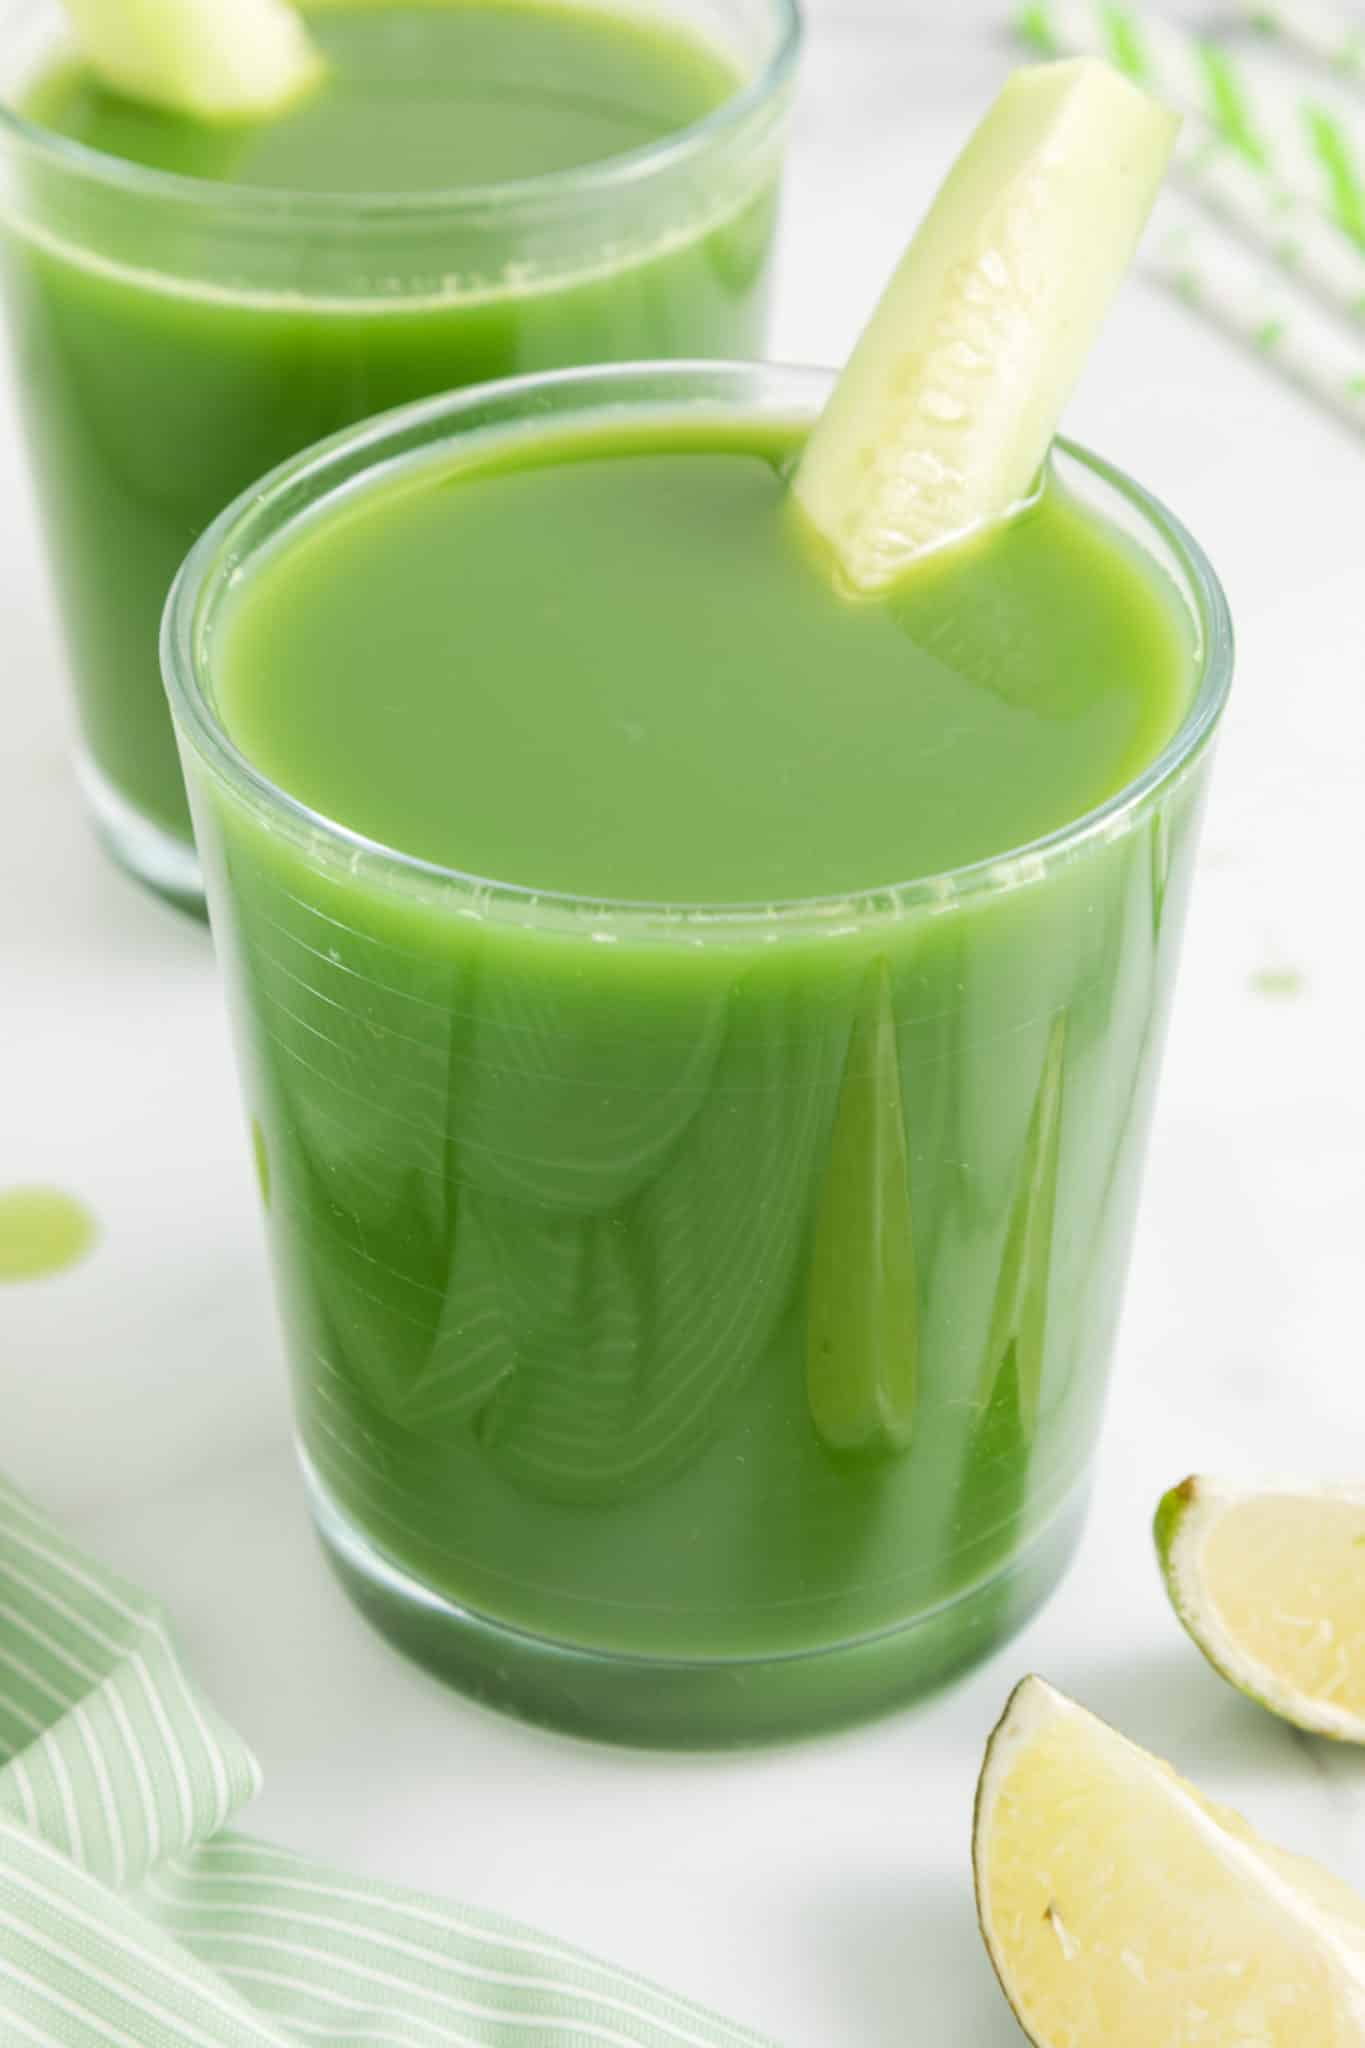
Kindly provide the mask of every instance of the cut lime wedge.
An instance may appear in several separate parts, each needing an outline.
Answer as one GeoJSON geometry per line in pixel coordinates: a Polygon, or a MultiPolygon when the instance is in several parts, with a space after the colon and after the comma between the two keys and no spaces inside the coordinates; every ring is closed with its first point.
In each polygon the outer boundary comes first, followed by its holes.
{"type": "Polygon", "coordinates": [[[1089,59],[1026,68],[1011,78],[952,169],[857,347],[807,447],[793,484],[794,496],[854,591],[874,593],[893,583],[917,555],[1009,513],[1027,498],[1150,210],[1173,147],[1179,121],[1105,63],[1089,59]]]}
{"type": "Polygon", "coordinates": [[[66,9],[85,57],[109,85],[124,95],[207,121],[247,120],[277,113],[318,82],[324,65],[297,11],[282,0],[65,0],[66,9]]]}
{"type": "Polygon", "coordinates": [[[1167,1589],[1180,1621],[1217,1671],[1258,1703],[1301,1729],[1345,1741],[1365,1744],[1365,1486],[1319,1487],[1286,1482],[1260,1490],[1244,1490],[1205,1478],[1191,1478],[1165,1496],[1157,1512],[1155,1535],[1167,1589]]]}
{"type": "Polygon", "coordinates": [[[974,1853],[978,1908],[984,1937],[1004,1992],[1034,2048],[1311,2048],[1361,2048],[1365,2041],[1365,1901],[1319,1866],[1265,1844],[1239,1816],[1206,1800],[1170,1769],[1036,1678],[1017,1689],[988,1748],[978,1792],[974,1853]]]}

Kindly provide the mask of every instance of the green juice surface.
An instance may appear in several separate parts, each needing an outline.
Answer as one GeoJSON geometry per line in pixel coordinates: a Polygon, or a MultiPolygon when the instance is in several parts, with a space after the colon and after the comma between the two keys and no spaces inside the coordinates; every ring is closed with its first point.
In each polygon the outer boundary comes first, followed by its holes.
{"type": "Polygon", "coordinates": [[[187,838],[190,824],[156,664],[159,615],[176,569],[197,532],[252,479],[317,438],[391,405],[497,376],[585,362],[684,355],[752,355],[761,344],[776,193],[775,146],[668,185],[615,188],[539,225],[417,212],[388,226],[242,212],[263,187],[296,195],[429,193],[575,170],[666,139],[722,106],[742,82],[729,61],[681,29],[549,0],[333,0],[314,20],[331,69],[317,94],[265,124],[215,127],[135,105],[100,87],[83,67],[64,60],[33,84],[23,108],[32,121],[108,158],[191,179],[199,189],[77,185],[75,171],[41,164],[21,200],[19,231],[1,249],[30,442],[88,753],[104,786],[158,830],[187,838]]]}
{"type": "MultiPolygon", "coordinates": [[[[642,1739],[719,1740],[840,1717],[976,1655],[1049,1583],[1073,1531],[1103,1400],[1151,1089],[1193,846],[1199,774],[1062,861],[1014,863],[1013,886],[706,921],[505,897],[385,871],[283,833],[201,767],[191,779],[219,946],[233,987],[307,1458],[364,1598],[406,1640],[421,1606],[383,1589],[394,1566],[476,1617],[570,1649],[528,1679],[506,1637],[482,1665],[432,1619],[418,1650],[523,1710],[642,1739]],[[718,1689],[669,1720],[669,1689],[625,1664],[581,1714],[570,1676],[584,1653],[694,1662],[718,1689]],[[770,1691],[725,1673],[820,1650],[850,1657],[773,1665],[770,1691]]],[[[781,489],[798,433],[677,414],[517,438],[409,461],[298,520],[253,561],[216,612],[206,647],[219,714],[246,759],[312,808],[407,852],[535,891],[736,904],[873,889],[996,856],[1082,816],[1153,761],[1187,710],[1197,653],[1175,589],[1058,483],[1008,527],[923,565],[885,605],[838,597],[790,522],[781,489]]]]}
{"type": "Polygon", "coordinates": [[[223,655],[222,710],[242,749],[275,780],[317,810],[397,849],[484,877],[571,894],[670,902],[759,902],[866,890],[969,864],[1041,837],[1103,802],[1154,758],[1179,723],[1189,683],[1188,629],[1135,555],[1055,487],[994,537],[921,567],[891,604],[845,602],[798,544],[784,511],[790,436],[683,426],[573,437],[476,472],[422,466],[328,519],[255,574],[223,655]]]}
{"type": "Polygon", "coordinates": [[[105,88],[87,66],[71,62],[43,77],[26,102],[28,118],[87,147],[147,168],[237,185],[300,192],[415,192],[489,184],[569,170],[657,143],[720,107],[739,84],[735,72],[710,47],[646,22],[548,0],[333,0],[311,16],[312,33],[328,64],[322,87],[273,120],[241,124],[208,124],[136,103],[105,88]]]}

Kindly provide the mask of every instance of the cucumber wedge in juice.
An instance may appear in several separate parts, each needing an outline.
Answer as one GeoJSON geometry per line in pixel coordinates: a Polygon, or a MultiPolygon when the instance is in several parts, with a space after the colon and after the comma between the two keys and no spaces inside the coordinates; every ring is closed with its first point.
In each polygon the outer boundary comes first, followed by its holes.
{"type": "Polygon", "coordinates": [[[792,485],[796,501],[833,556],[842,582],[869,594],[889,587],[919,554],[1005,516],[1030,494],[1065,406],[1136,246],[1171,154],[1179,120],[1102,61],[1088,59],[1025,68],[1010,79],[943,184],[818,423],[792,485]]]}
{"type": "Polygon", "coordinates": [[[232,122],[275,114],[308,91],[321,77],[324,64],[299,14],[283,0],[65,0],[67,13],[84,56],[111,88],[127,96],[206,121],[232,122]]]}

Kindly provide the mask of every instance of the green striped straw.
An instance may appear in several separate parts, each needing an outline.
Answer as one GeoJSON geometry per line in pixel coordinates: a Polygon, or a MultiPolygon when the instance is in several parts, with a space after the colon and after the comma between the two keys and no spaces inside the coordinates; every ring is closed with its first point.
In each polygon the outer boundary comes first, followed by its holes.
{"type": "Polygon", "coordinates": [[[1200,122],[1191,122],[1178,147],[1173,173],[1180,185],[1332,309],[1365,327],[1365,254],[1355,242],[1305,200],[1260,172],[1241,154],[1200,122]]]}
{"type": "Polygon", "coordinates": [[[1272,38],[1301,50],[1357,82],[1365,82],[1365,25],[1359,18],[1320,0],[1293,0],[1287,5],[1269,4],[1269,0],[1247,0],[1246,15],[1251,24],[1272,38]]]}
{"type": "Polygon", "coordinates": [[[1019,16],[1020,31],[1046,52],[1104,55],[1145,88],[1200,119],[1250,165],[1316,207],[1365,249],[1365,121],[1354,120],[1299,92],[1287,77],[1273,80],[1253,76],[1235,54],[1144,11],[1111,0],[1034,0],[1019,16]]]}
{"type": "Polygon", "coordinates": [[[1311,315],[1311,310],[1269,280],[1263,266],[1242,254],[1190,208],[1168,198],[1157,215],[1156,231],[1143,246],[1141,262],[1144,270],[1217,328],[1254,350],[1295,385],[1365,435],[1365,354],[1360,345],[1311,315]]]}
{"type": "MultiPolygon", "coordinates": [[[[1291,276],[1353,322],[1365,324],[1365,250],[1310,201],[1275,178],[1206,117],[1189,115],[1173,169],[1178,182],[1291,276]]],[[[1077,30],[1072,8],[1031,6],[1019,20],[1024,36],[1053,55],[1063,48],[1062,29],[1077,30]]],[[[1126,70],[1146,79],[1149,75],[1147,47],[1129,16],[1120,32],[1115,9],[1104,9],[1108,38],[1103,54],[1121,57],[1126,70]]]]}

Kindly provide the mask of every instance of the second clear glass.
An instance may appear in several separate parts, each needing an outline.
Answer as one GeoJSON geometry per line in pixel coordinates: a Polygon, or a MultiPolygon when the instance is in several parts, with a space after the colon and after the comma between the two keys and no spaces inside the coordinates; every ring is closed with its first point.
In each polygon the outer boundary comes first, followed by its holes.
{"type": "Polygon", "coordinates": [[[139,877],[190,907],[202,902],[198,863],[156,659],[160,610],[189,543],[239,491],[289,455],[343,426],[409,400],[511,374],[599,361],[760,353],[765,339],[770,256],[800,27],[796,0],[612,0],[619,14],[698,34],[730,59],[744,86],[715,113],[660,143],[577,170],[491,186],[405,195],[299,194],[237,187],[143,169],[49,133],[25,119],[16,104],[63,40],[58,0],[0,0],[0,254],[21,404],[79,711],[83,785],[106,844],[139,877]]]}

